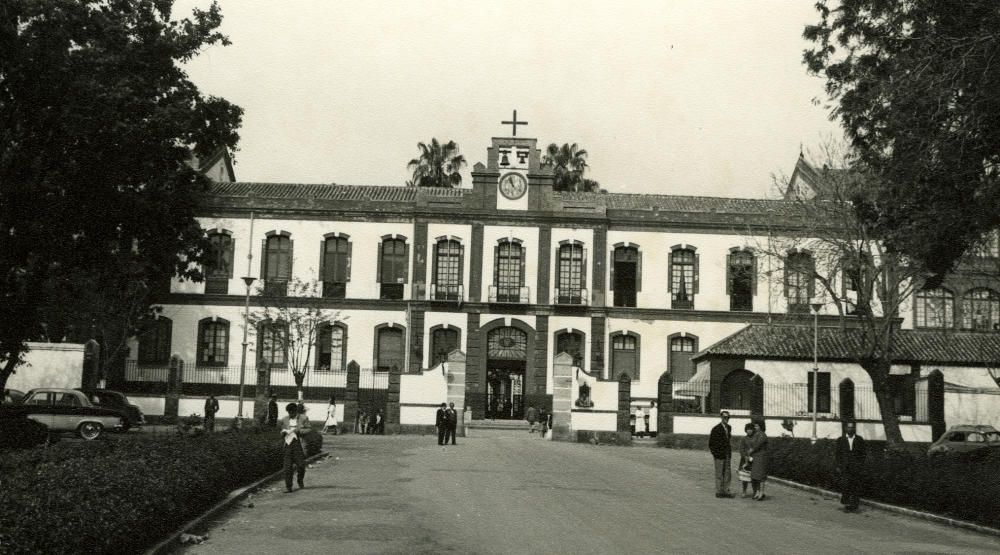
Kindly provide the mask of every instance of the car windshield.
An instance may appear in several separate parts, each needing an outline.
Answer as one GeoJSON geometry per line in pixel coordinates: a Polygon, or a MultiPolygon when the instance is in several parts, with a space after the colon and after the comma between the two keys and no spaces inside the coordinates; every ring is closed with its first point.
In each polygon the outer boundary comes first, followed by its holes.
{"type": "Polygon", "coordinates": [[[1000,442],[1000,432],[994,431],[992,432],[986,432],[985,435],[986,441],[991,442],[1000,442]]]}
{"type": "Polygon", "coordinates": [[[95,393],[91,396],[93,401],[97,404],[111,407],[124,406],[124,403],[116,395],[108,393],[95,393]]]}

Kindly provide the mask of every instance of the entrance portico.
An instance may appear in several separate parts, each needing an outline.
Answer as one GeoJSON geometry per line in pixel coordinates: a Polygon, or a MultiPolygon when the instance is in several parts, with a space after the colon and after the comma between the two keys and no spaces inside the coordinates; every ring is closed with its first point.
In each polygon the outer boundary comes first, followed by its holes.
{"type": "Polygon", "coordinates": [[[467,386],[466,401],[472,412],[472,419],[522,420],[528,405],[541,406],[545,401],[546,380],[543,367],[541,372],[536,372],[536,330],[520,319],[507,317],[491,320],[479,329],[477,345],[470,344],[470,352],[478,351],[478,361],[469,360],[467,372],[467,386]]]}

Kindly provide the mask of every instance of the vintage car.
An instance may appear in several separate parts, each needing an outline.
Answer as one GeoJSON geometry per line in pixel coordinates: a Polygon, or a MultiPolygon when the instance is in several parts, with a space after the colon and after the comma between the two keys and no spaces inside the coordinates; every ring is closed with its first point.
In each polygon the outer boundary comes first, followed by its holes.
{"type": "Polygon", "coordinates": [[[95,406],[83,392],[72,389],[52,388],[38,388],[28,392],[18,405],[4,405],[0,411],[5,418],[21,415],[47,426],[50,432],[55,433],[71,432],[86,440],[95,440],[106,430],[116,431],[125,427],[126,415],[120,410],[95,406]]]}
{"type": "Polygon", "coordinates": [[[98,406],[120,410],[125,413],[126,417],[125,427],[121,431],[126,431],[130,429],[139,429],[145,422],[144,415],[136,405],[130,403],[127,397],[121,392],[103,389],[78,389],[90,398],[92,403],[98,406]]]}
{"type": "Polygon", "coordinates": [[[994,448],[1000,449],[1000,432],[991,426],[985,425],[961,425],[952,427],[928,448],[928,455],[937,455],[955,453],[962,453],[981,449],[994,448]]]}
{"type": "Polygon", "coordinates": [[[15,404],[19,403],[24,396],[24,393],[20,391],[12,389],[4,389],[2,398],[0,398],[0,404],[15,404]]]}

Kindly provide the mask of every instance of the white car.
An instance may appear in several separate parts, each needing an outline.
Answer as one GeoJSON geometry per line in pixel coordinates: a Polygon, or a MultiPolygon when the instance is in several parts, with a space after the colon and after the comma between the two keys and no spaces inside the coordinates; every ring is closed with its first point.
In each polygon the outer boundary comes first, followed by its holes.
{"type": "Polygon", "coordinates": [[[99,407],[93,404],[84,393],[72,389],[50,388],[40,388],[29,391],[18,405],[4,408],[5,411],[22,413],[27,417],[47,426],[50,432],[71,432],[86,440],[95,440],[106,430],[116,431],[125,427],[126,416],[121,410],[99,407]]]}

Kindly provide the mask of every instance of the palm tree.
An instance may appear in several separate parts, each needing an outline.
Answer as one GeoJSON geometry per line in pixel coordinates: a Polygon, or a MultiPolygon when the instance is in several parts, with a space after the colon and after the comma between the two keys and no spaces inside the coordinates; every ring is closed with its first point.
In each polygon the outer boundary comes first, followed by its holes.
{"type": "Polygon", "coordinates": [[[442,145],[436,138],[432,138],[430,144],[418,143],[420,156],[410,161],[407,166],[413,173],[412,181],[407,182],[407,186],[432,187],[443,187],[450,188],[460,186],[462,179],[459,171],[467,164],[464,156],[460,154],[458,145],[452,140],[442,145]]]}
{"type": "Polygon", "coordinates": [[[599,189],[599,184],[595,181],[583,177],[588,166],[587,161],[588,152],[580,147],[575,143],[559,145],[553,143],[547,146],[546,153],[543,157],[542,163],[552,167],[555,177],[554,190],[561,191],[593,191],[599,189]]]}

